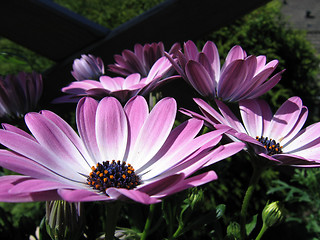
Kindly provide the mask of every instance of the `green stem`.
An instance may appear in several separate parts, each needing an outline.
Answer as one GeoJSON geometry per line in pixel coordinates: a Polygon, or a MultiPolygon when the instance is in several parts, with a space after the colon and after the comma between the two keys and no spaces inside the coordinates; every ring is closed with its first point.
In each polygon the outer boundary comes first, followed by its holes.
{"type": "Polygon", "coordinates": [[[121,207],[121,203],[119,202],[114,202],[112,203],[107,203],[106,206],[106,219],[107,221],[105,235],[105,240],[113,240],[115,232],[117,221],[121,207]]]}
{"type": "Polygon", "coordinates": [[[246,237],[246,229],[245,227],[246,223],[246,219],[247,211],[251,197],[252,197],[253,193],[254,190],[264,169],[265,168],[260,165],[259,167],[259,163],[255,164],[253,161],[253,173],[251,177],[249,185],[244,197],[240,214],[240,227],[241,239],[244,240],[246,237]]]}
{"type": "Polygon", "coordinates": [[[183,224],[179,224],[178,228],[174,234],[173,235],[173,239],[176,239],[181,233],[184,227],[184,225],[183,224]]]}
{"type": "Polygon", "coordinates": [[[142,233],[141,239],[139,240],[143,240],[147,239],[147,237],[150,231],[151,224],[153,217],[155,209],[155,204],[151,204],[153,205],[150,205],[148,217],[146,221],[144,229],[142,233]]]}
{"type": "Polygon", "coordinates": [[[260,240],[261,238],[268,228],[264,223],[257,237],[256,236],[256,240],[260,240]]]}

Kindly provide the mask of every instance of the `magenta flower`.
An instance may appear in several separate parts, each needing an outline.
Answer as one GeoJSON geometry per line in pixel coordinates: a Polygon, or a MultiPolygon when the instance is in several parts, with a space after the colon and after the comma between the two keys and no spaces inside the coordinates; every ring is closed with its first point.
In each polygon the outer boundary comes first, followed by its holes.
{"type": "Polygon", "coordinates": [[[93,56],[94,55],[86,55],[82,54],[80,59],[75,59],[73,63],[73,71],[71,72],[74,78],[79,81],[84,80],[93,80],[97,79],[104,74],[104,64],[101,58],[93,56]]]}
{"type": "Polygon", "coordinates": [[[253,99],[258,97],[265,93],[276,85],[280,81],[281,77],[282,71],[273,76],[270,80],[266,81],[278,65],[278,61],[274,60],[266,64],[266,56],[247,56],[246,52],[239,46],[234,46],[229,52],[221,69],[220,68],[220,60],[218,51],[216,46],[213,42],[209,41],[205,44],[201,52],[199,52],[196,46],[191,40],[184,44],[184,54],[180,51],[176,52],[178,63],[171,57],[167,53],[166,55],[171,62],[178,73],[201,95],[208,98],[218,98],[227,101],[238,101],[244,99],[253,99]]]}
{"type": "Polygon", "coordinates": [[[9,124],[3,124],[4,129],[0,131],[0,143],[11,150],[0,150],[0,166],[24,175],[13,175],[0,177],[0,201],[15,202],[56,200],[61,199],[71,202],[129,200],[146,204],[156,203],[166,196],[191,187],[200,185],[216,179],[216,174],[212,171],[205,172],[198,175],[192,175],[199,169],[223,159],[243,149],[244,143],[233,143],[213,148],[220,140],[225,130],[217,130],[203,135],[197,136],[203,125],[203,121],[194,119],[185,122],[171,130],[175,120],[176,110],[176,101],[171,98],[165,98],[158,102],[150,113],[145,98],[138,96],[128,101],[124,108],[114,97],[107,97],[98,102],[91,98],[82,98],[77,105],[76,118],[79,137],[75,132],[66,122],[52,112],[28,113],[25,117],[25,121],[32,135],[25,132],[9,124]]]}
{"type": "Polygon", "coordinates": [[[62,92],[70,94],[69,96],[64,96],[56,99],[54,102],[58,103],[61,102],[77,102],[81,97],[86,96],[90,96],[95,98],[100,99],[107,96],[114,96],[123,103],[132,97],[138,95],[145,95],[152,91],[156,88],[160,86],[170,80],[177,78],[177,76],[173,76],[165,78],[165,76],[172,66],[170,62],[166,57],[162,57],[153,65],[147,77],[141,78],[140,74],[130,74],[127,78],[117,77],[101,76],[99,81],[91,80],[85,80],[72,82],[69,86],[62,88],[62,92]]]}
{"type": "Polygon", "coordinates": [[[4,78],[0,76],[0,118],[11,118],[22,117],[26,113],[30,111],[35,109],[40,98],[42,94],[43,88],[42,75],[35,72],[31,73],[20,72],[16,75],[12,75],[10,74],[4,77],[4,78]]]}
{"type": "MultiPolygon", "coordinates": [[[[115,55],[114,58],[116,63],[108,66],[110,71],[119,74],[123,76],[127,76],[134,73],[139,73],[142,77],[146,77],[154,64],[157,60],[164,56],[165,49],[164,48],[164,44],[161,42],[158,43],[146,44],[142,46],[141,44],[135,44],[134,48],[134,52],[128,50],[124,50],[121,55],[115,55]]],[[[169,54],[177,52],[181,47],[179,43],[175,43],[170,49],[169,54]]]]}
{"type": "Polygon", "coordinates": [[[292,97],[285,101],[273,116],[269,105],[263,100],[244,100],[239,102],[240,113],[242,118],[242,124],[238,119],[224,103],[218,100],[216,102],[221,113],[220,114],[204,101],[200,99],[195,99],[203,115],[198,114],[187,110],[181,110],[185,113],[199,119],[203,119],[208,126],[212,128],[230,127],[233,130],[228,132],[228,136],[235,141],[240,140],[245,142],[260,156],[280,164],[304,167],[309,167],[320,166],[320,136],[319,132],[320,126],[320,122],[316,123],[301,130],[307,118],[308,112],[307,107],[302,105],[302,100],[298,97],[292,97]]]}

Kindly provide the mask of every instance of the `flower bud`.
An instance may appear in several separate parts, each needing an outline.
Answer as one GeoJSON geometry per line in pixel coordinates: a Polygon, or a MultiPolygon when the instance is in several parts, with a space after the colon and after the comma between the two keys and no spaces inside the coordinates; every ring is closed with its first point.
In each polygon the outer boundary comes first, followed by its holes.
{"type": "Polygon", "coordinates": [[[87,55],[83,54],[80,59],[75,59],[73,63],[73,69],[71,73],[75,79],[79,81],[84,80],[98,80],[100,76],[104,75],[104,64],[101,58],[93,56],[94,55],[87,55]]]}
{"type": "Polygon", "coordinates": [[[283,210],[279,204],[279,202],[277,201],[266,205],[262,212],[262,216],[263,224],[269,227],[273,226],[279,223],[283,220],[283,210]]]}
{"type": "Polygon", "coordinates": [[[186,200],[189,205],[192,208],[190,209],[194,209],[196,206],[197,205],[203,201],[204,197],[204,195],[203,190],[195,188],[192,188],[189,192],[188,196],[186,200]]]}
{"type": "Polygon", "coordinates": [[[240,225],[236,222],[232,222],[228,225],[227,230],[227,239],[234,240],[239,239],[241,238],[240,229],[240,225]]]}
{"type": "Polygon", "coordinates": [[[47,232],[53,240],[75,240],[80,238],[82,232],[83,222],[83,211],[81,203],[71,203],[61,200],[46,202],[46,226],[47,232]]]}

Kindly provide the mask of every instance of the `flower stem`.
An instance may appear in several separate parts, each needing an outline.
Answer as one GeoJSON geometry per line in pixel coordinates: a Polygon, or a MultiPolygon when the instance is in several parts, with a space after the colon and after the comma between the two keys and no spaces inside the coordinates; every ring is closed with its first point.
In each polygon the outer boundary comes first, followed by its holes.
{"type": "Polygon", "coordinates": [[[149,210],[148,218],[147,218],[144,229],[141,236],[140,240],[146,240],[150,230],[151,224],[153,217],[155,209],[155,204],[151,204],[153,205],[150,205],[149,210]]]}
{"type": "Polygon", "coordinates": [[[257,237],[256,236],[256,240],[260,240],[261,238],[268,228],[264,223],[257,237]]]}
{"type": "Polygon", "coordinates": [[[246,223],[246,219],[247,211],[249,204],[251,198],[253,194],[253,192],[260,178],[261,174],[264,170],[265,168],[257,163],[253,162],[253,173],[251,177],[250,182],[244,197],[240,214],[240,227],[241,239],[244,240],[246,237],[246,229],[245,227],[246,223]]]}
{"type": "Polygon", "coordinates": [[[113,240],[115,232],[117,221],[122,204],[118,202],[114,202],[112,203],[107,203],[106,206],[106,217],[107,221],[105,235],[105,240],[113,240]]]}

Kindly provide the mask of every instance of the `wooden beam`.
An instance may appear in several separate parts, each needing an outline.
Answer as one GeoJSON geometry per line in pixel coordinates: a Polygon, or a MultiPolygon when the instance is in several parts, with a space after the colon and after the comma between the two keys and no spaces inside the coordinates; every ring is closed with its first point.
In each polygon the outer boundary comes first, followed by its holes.
{"type": "Polygon", "coordinates": [[[103,38],[111,31],[107,29],[71,11],[70,11],[51,1],[45,0],[11,0],[9,1],[1,1],[0,6],[1,11],[0,18],[0,35],[9,39],[21,45],[54,61],[60,61],[65,59],[98,40],[103,38]]]}

